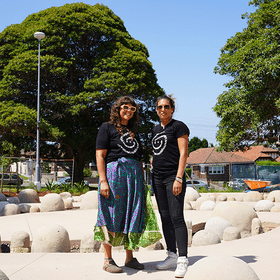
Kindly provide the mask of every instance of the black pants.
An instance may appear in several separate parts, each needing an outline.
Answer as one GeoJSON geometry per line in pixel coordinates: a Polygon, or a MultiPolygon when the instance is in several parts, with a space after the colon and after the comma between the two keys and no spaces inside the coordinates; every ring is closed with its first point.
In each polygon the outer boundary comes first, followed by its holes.
{"type": "Polygon", "coordinates": [[[176,175],[165,177],[167,178],[153,174],[153,186],[158,206],[159,212],[161,217],[164,237],[167,245],[167,249],[172,252],[176,253],[176,242],[179,252],[179,256],[187,256],[188,244],[188,235],[187,228],[185,223],[183,211],[184,203],[184,198],[186,190],[186,183],[185,176],[183,176],[182,192],[176,197],[173,193],[173,185],[176,175]]]}

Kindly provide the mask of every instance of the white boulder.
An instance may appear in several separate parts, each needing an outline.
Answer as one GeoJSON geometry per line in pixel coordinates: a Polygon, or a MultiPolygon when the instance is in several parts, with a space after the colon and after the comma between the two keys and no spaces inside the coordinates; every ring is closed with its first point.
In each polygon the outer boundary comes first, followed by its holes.
{"type": "Polygon", "coordinates": [[[21,213],[19,208],[18,205],[14,204],[7,204],[1,209],[0,214],[0,216],[6,216],[19,214],[21,213]]]}
{"type": "Polygon", "coordinates": [[[47,253],[66,252],[70,252],[70,242],[69,235],[66,229],[60,225],[56,224],[52,224],[41,227],[38,231],[37,231],[34,239],[32,243],[31,250],[32,253],[47,253]]]}
{"type": "Polygon", "coordinates": [[[41,205],[41,212],[45,212],[58,211],[64,210],[64,202],[62,198],[59,194],[53,193],[49,193],[42,198],[41,205]]]}
{"type": "Polygon", "coordinates": [[[201,246],[217,244],[221,242],[221,241],[218,235],[210,231],[205,230],[201,230],[194,234],[192,241],[192,246],[201,246]]]}
{"type": "Polygon", "coordinates": [[[68,198],[64,200],[64,207],[66,210],[73,209],[73,205],[72,198],[68,198]]]}
{"type": "Polygon", "coordinates": [[[30,213],[40,212],[40,207],[36,205],[32,205],[30,209],[30,213]]]}
{"type": "Polygon", "coordinates": [[[200,196],[199,192],[192,187],[187,187],[186,190],[185,196],[185,200],[192,201],[196,201],[200,196]]]}
{"type": "Polygon", "coordinates": [[[217,204],[212,213],[212,217],[221,217],[225,219],[233,226],[237,227],[241,235],[241,237],[249,236],[251,233],[251,227],[252,221],[254,218],[258,218],[258,217],[252,206],[248,205],[248,204],[236,201],[228,201],[226,202],[222,202],[218,204],[217,204]]]}
{"type": "Polygon", "coordinates": [[[98,207],[98,192],[96,191],[89,191],[83,196],[80,207],[81,210],[93,209],[97,209],[98,207]]]}
{"type": "Polygon", "coordinates": [[[231,223],[225,219],[221,217],[212,217],[207,221],[205,225],[205,229],[206,231],[210,231],[218,235],[221,240],[223,239],[224,230],[229,227],[232,227],[231,223]]]}
{"type": "Polygon", "coordinates": [[[207,196],[202,196],[198,198],[195,202],[194,207],[195,210],[200,210],[200,208],[201,204],[205,201],[215,201],[215,198],[213,196],[205,195],[207,196]]]}
{"type": "Polygon", "coordinates": [[[257,202],[254,207],[257,212],[270,212],[272,207],[276,205],[271,201],[269,200],[261,200],[257,202]]]}
{"type": "Polygon", "coordinates": [[[187,200],[185,200],[184,203],[184,210],[192,210],[192,208],[191,203],[187,200]]]}
{"type": "Polygon", "coordinates": [[[206,201],[202,202],[201,206],[200,207],[200,211],[211,211],[215,208],[216,204],[214,201],[210,200],[208,201],[206,201]]]}
{"type": "Polygon", "coordinates": [[[13,253],[25,253],[30,252],[30,237],[28,233],[24,231],[18,231],[14,233],[11,238],[11,243],[10,252],[13,253]]]}
{"type": "Polygon", "coordinates": [[[223,255],[213,255],[208,257],[205,257],[196,262],[191,266],[189,268],[185,278],[187,280],[234,280],[238,279],[255,280],[259,280],[258,276],[254,271],[247,263],[240,259],[231,256],[223,255]]]}
{"type": "Polygon", "coordinates": [[[63,192],[59,194],[62,198],[64,200],[68,199],[69,198],[73,199],[72,198],[72,194],[68,192],[63,192]]]}
{"type": "Polygon", "coordinates": [[[101,248],[101,243],[97,241],[94,240],[94,238],[93,234],[91,235],[86,235],[81,239],[80,248],[80,253],[86,253],[99,252],[100,246],[101,248]]]}
{"type": "Polygon", "coordinates": [[[224,231],[223,236],[223,240],[226,241],[232,241],[238,239],[242,238],[241,237],[239,230],[235,227],[231,226],[232,227],[227,227],[224,231]]]}
{"type": "Polygon", "coordinates": [[[251,235],[257,235],[261,233],[262,231],[262,224],[260,219],[259,218],[255,218],[252,220],[251,231],[251,235]]]}
{"type": "Polygon", "coordinates": [[[280,212],[280,206],[275,206],[271,208],[270,212],[280,212]]]}
{"type": "Polygon", "coordinates": [[[267,199],[273,201],[271,200],[273,196],[274,198],[274,202],[280,202],[280,190],[275,190],[271,192],[270,192],[267,198],[267,199]]]}
{"type": "Polygon", "coordinates": [[[221,194],[217,197],[217,201],[227,201],[228,198],[227,197],[225,194],[221,194]]]}
{"type": "Polygon", "coordinates": [[[249,191],[251,192],[247,192],[244,197],[244,201],[247,202],[256,202],[262,200],[263,200],[263,194],[257,191],[249,191]]]}

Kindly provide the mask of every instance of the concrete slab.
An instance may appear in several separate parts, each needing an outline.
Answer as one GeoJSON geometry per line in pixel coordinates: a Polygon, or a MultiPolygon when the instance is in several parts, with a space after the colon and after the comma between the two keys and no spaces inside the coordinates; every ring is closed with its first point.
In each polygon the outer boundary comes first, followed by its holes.
{"type": "MultiPolygon", "coordinates": [[[[103,260],[103,253],[88,253],[84,254],[80,253],[44,253],[40,254],[26,253],[0,254],[0,269],[8,276],[10,280],[57,279],[89,279],[94,280],[113,279],[121,279],[129,277],[129,279],[150,279],[157,280],[174,278],[174,270],[162,271],[157,271],[155,268],[156,264],[165,258],[166,254],[164,250],[158,251],[153,251],[141,250],[135,253],[135,257],[146,266],[143,271],[137,271],[124,267],[124,273],[111,276],[112,275],[102,270],[103,260]]],[[[209,246],[189,247],[189,255],[190,269],[195,262],[202,258],[216,254],[221,254],[233,256],[240,258],[252,267],[261,280],[280,280],[280,268],[279,264],[280,258],[280,227],[271,231],[260,235],[209,246]]],[[[11,240],[13,233],[20,230],[24,230],[30,234],[31,240],[33,240],[37,230],[46,224],[55,223],[62,225],[68,231],[71,240],[80,240],[84,235],[91,234],[96,221],[97,209],[91,210],[71,210],[54,212],[36,213],[32,213],[0,217],[0,232],[2,242],[11,240]]],[[[184,211],[185,218],[191,220],[193,224],[205,222],[211,217],[212,211],[192,211],[184,211]]],[[[280,223],[280,212],[257,212],[258,215],[262,222],[273,222],[280,223]]],[[[125,252],[114,251],[114,260],[121,266],[124,264],[125,252]]],[[[158,212],[156,211],[159,223],[161,225],[158,212]]]]}

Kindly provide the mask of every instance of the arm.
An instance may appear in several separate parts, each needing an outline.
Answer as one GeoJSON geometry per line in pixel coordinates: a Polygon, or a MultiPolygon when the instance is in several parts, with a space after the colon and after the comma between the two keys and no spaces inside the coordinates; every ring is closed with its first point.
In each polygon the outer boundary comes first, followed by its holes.
{"type": "MultiPolygon", "coordinates": [[[[183,135],[177,139],[179,150],[180,155],[179,159],[179,163],[176,177],[178,177],[182,178],[182,177],[184,173],[187,161],[188,153],[188,135],[183,135]]],[[[181,193],[182,189],[182,184],[176,180],[175,180],[173,184],[173,191],[174,195],[178,195],[181,193]]]]}
{"type": "Polygon", "coordinates": [[[105,159],[107,153],[107,149],[96,149],[96,154],[97,168],[99,176],[100,182],[100,194],[106,198],[110,197],[109,196],[109,187],[106,176],[105,159]]]}

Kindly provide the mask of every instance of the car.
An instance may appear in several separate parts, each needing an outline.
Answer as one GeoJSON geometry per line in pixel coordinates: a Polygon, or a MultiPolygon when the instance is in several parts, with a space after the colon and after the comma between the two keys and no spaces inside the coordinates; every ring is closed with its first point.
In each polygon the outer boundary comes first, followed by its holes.
{"type": "Polygon", "coordinates": [[[72,181],[71,177],[65,177],[61,179],[56,182],[55,183],[55,184],[60,185],[71,183],[72,181]]]}
{"type": "MultiPolygon", "coordinates": [[[[3,176],[3,185],[17,185],[18,181],[20,185],[23,184],[23,179],[16,173],[4,173],[3,176]]],[[[2,173],[0,173],[0,182],[1,184],[2,177],[2,173]]]]}
{"type": "Polygon", "coordinates": [[[243,190],[248,189],[248,187],[246,183],[241,179],[240,179],[236,178],[238,179],[233,179],[233,180],[229,182],[229,186],[233,188],[234,189],[239,190],[243,190]]]}
{"type": "Polygon", "coordinates": [[[189,180],[186,181],[187,187],[191,186],[189,187],[193,187],[194,184],[195,187],[201,186],[202,187],[208,188],[208,185],[202,181],[196,180],[192,180],[192,182],[189,180]],[[193,181],[193,184],[192,183],[193,181]]]}

